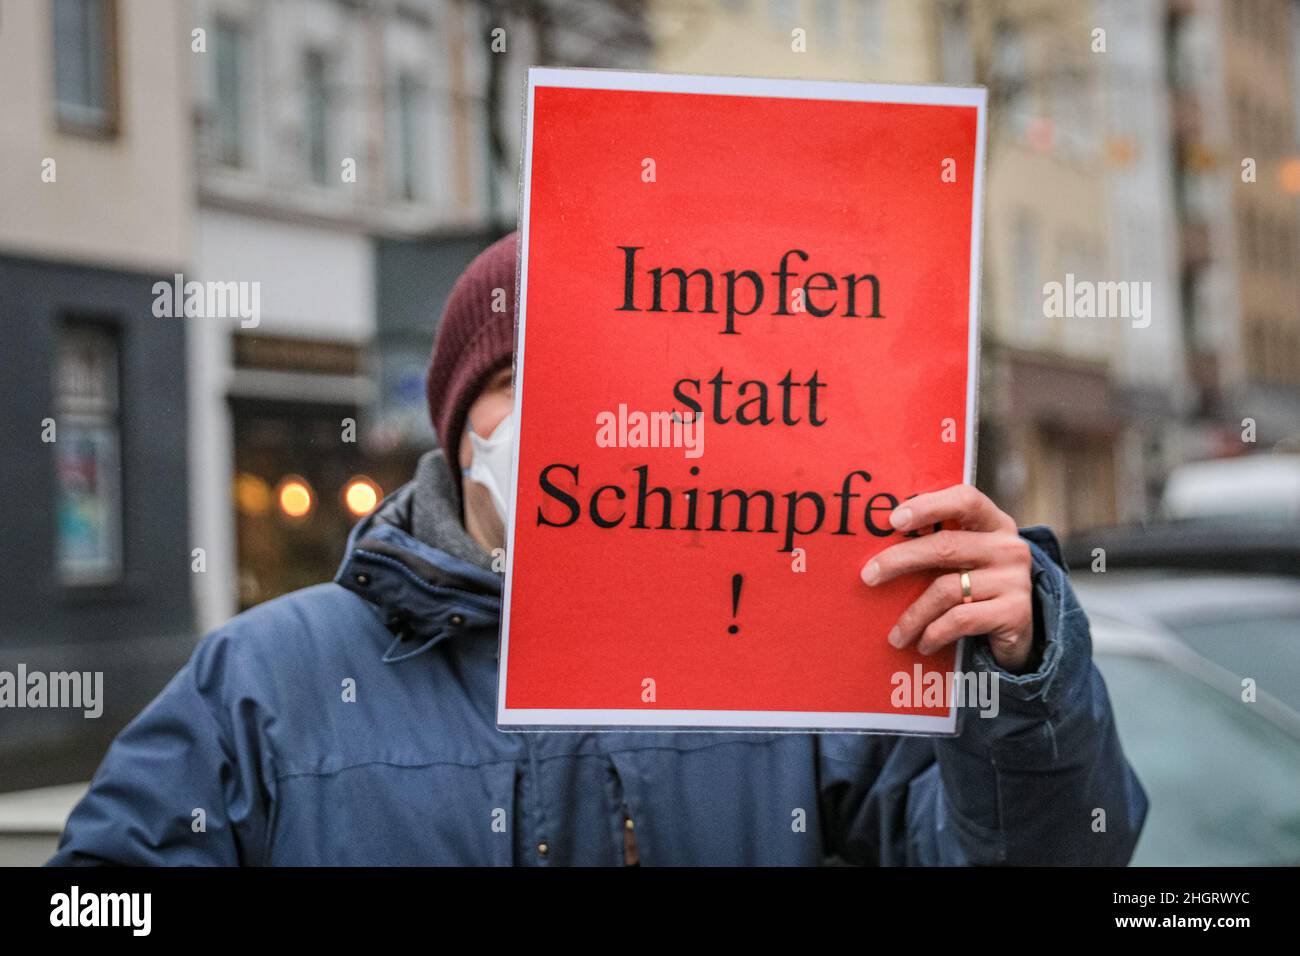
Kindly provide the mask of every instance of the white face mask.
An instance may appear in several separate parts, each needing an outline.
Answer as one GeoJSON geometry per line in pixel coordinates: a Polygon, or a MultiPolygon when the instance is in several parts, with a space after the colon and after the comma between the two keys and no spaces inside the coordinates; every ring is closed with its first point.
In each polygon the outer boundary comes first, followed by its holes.
{"type": "Polygon", "coordinates": [[[472,449],[471,466],[463,470],[463,476],[480,484],[487,488],[502,522],[506,522],[508,507],[514,438],[513,414],[507,414],[486,439],[478,436],[470,423],[466,422],[472,449]]]}

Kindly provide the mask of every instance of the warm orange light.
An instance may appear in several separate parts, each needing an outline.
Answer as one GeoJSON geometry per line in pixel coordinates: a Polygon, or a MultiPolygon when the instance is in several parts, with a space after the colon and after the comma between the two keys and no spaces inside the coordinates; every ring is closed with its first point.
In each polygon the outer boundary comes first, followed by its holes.
{"type": "Polygon", "coordinates": [[[379,502],[381,495],[379,487],[370,479],[363,476],[358,476],[349,481],[344,491],[344,500],[347,507],[352,513],[358,517],[364,516],[372,512],[379,502]]]}
{"type": "Polygon", "coordinates": [[[308,514],[313,506],[313,495],[309,485],[302,479],[294,477],[284,479],[281,483],[278,495],[279,505],[284,514],[292,518],[300,518],[308,514]]]}
{"type": "Polygon", "coordinates": [[[272,498],[271,489],[262,478],[247,472],[238,474],[235,480],[235,496],[238,509],[242,514],[249,516],[263,516],[272,508],[272,498]]]}
{"type": "Polygon", "coordinates": [[[1292,195],[1300,195],[1300,157],[1293,157],[1283,162],[1279,171],[1279,177],[1283,190],[1292,195]]]}

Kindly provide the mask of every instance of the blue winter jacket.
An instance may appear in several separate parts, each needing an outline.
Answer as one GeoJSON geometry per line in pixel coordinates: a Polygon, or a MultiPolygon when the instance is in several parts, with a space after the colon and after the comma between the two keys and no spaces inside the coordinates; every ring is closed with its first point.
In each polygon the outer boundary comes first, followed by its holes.
{"type": "MultiPolygon", "coordinates": [[[[1040,669],[1023,677],[1001,673],[999,717],[964,716],[961,735],[942,739],[878,735],[726,733],[506,733],[494,726],[500,576],[413,537],[409,521],[413,482],[354,530],[337,579],[254,607],[204,639],[171,683],[117,738],[67,825],[52,864],[423,865],[817,864],[831,859],[861,864],[1126,864],[1146,815],[1146,796],[1121,751],[1103,679],[1092,664],[1088,623],[1066,579],[1055,538],[1044,528],[1027,529],[1044,651],[1040,669]]],[[[997,671],[986,644],[976,639],[972,666],[997,671]]]]}

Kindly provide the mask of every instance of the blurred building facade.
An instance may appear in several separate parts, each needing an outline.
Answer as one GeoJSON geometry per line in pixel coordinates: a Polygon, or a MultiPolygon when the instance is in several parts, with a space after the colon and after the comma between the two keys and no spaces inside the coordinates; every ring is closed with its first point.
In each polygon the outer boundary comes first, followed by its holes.
{"type": "Polygon", "coordinates": [[[193,640],[186,450],[184,321],[160,313],[156,283],[170,284],[187,263],[193,227],[185,71],[181,8],[138,0],[56,0],[52,3],[6,4],[0,32],[0,313],[5,335],[0,383],[6,507],[0,513],[0,608],[0,671],[103,673],[103,715],[88,720],[80,709],[5,710],[0,722],[0,790],[87,777],[108,739],[160,689],[191,652],[193,640]]]}
{"type": "Polygon", "coordinates": [[[1178,189],[1185,324],[1192,344],[1191,375],[1198,390],[1203,427],[1195,457],[1240,453],[1247,419],[1257,428],[1256,443],[1262,447],[1300,440],[1300,179],[1300,4],[1290,0],[1235,3],[1218,0],[1171,0],[1168,9],[1168,41],[1177,138],[1174,167],[1178,189]]]}
{"type": "Polygon", "coordinates": [[[1166,52],[1166,18],[1163,3],[1127,3],[1122,0],[1097,0],[1095,27],[1105,30],[1106,50],[1104,63],[1099,71],[1101,129],[1100,152],[1106,187],[1106,279],[1151,282],[1147,315],[1138,321],[1120,319],[1111,351],[1111,373],[1115,381],[1122,429],[1118,437],[1115,472],[1116,508],[1106,521],[1141,522],[1156,513],[1166,474],[1192,452],[1190,429],[1196,413],[1194,388],[1188,377],[1188,345],[1181,317],[1182,290],[1179,277],[1177,200],[1170,168],[1174,145],[1166,52]]]}
{"type": "Polygon", "coordinates": [[[1090,6],[1076,3],[1050,12],[1040,4],[1007,0],[993,4],[959,4],[944,9],[948,19],[965,28],[971,49],[970,68],[964,75],[945,69],[945,80],[982,82],[990,91],[983,312],[984,340],[979,481],[1004,508],[1024,522],[1045,521],[1063,533],[1071,527],[1111,521],[1117,506],[1116,472],[1124,423],[1111,364],[1118,333],[1115,321],[1068,318],[1044,310],[1044,285],[1072,276],[1093,283],[1111,274],[1107,257],[1108,191],[1101,149],[1103,130],[1102,102],[1096,60],[1088,47],[1090,6]]]}
{"type": "Polygon", "coordinates": [[[524,82],[528,66],[538,62],[643,66],[647,43],[636,5],[532,0],[306,0],[273,4],[243,0],[192,0],[193,29],[203,31],[204,48],[193,56],[197,215],[194,267],[200,281],[257,286],[262,312],[255,323],[240,314],[190,320],[190,471],[195,488],[194,539],[205,543],[210,561],[197,593],[201,629],[213,628],[236,610],[332,575],[365,494],[352,498],[359,481],[381,496],[409,479],[419,454],[435,443],[422,384],[441,309],[455,279],[475,254],[516,224],[524,82]],[[286,492],[301,502],[286,510],[286,492]]]}
{"type": "Polygon", "coordinates": [[[194,538],[207,544],[210,564],[198,598],[202,626],[213,627],[240,608],[333,575],[349,527],[372,501],[364,486],[381,495],[408,479],[416,450],[431,443],[421,384],[440,300],[450,285],[427,277],[453,275],[493,236],[491,214],[503,191],[491,178],[483,97],[486,23],[480,4],[447,0],[383,0],[365,5],[322,0],[272,4],[235,0],[193,0],[194,26],[206,32],[206,49],[192,57],[198,205],[194,268],[200,280],[257,284],[261,316],[230,315],[190,320],[191,475],[196,491],[194,538]]]}
{"type": "Polygon", "coordinates": [[[175,674],[199,637],[242,607],[332,576],[351,524],[409,476],[416,457],[432,443],[421,382],[443,301],[454,278],[475,253],[514,223],[523,74],[537,56],[535,9],[485,0],[307,0],[270,4],[248,0],[197,0],[155,8],[144,0],[53,0],[5,8],[0,38],[0,172],[0,279],[12,344],[5,354],[5,438],[22,453],[6,457],[6,483],[25,507],[7,509],[4,521],[6,578],[0,669],[104,671],[105,716],[7,711],[0,733],[3,789],[87,778],[107,741],[175,674]]]}
{"type": "Polygon", "coordinates": [[[1298,100],[1296,0],[1229,4],[1214,0],[1093,0],[1071,4],[1037,0],[863,0],[732,0],[715,4],[660,0],[652,5],[656,69],[888,82],[980,83],[989,89],[990,113],[981,314],[983,334],[978,483],[1024,523],[1046,522],[1061,532],[1155,516],[1165,476],[1181,461],[1244,452],[1300,437],[1300,384],[1294,372],[1300,330],[1296,230],[1300,167],[1294,127],[1298,100]],[[1046,307],[1050,285],[1124,284],[1150,295],[1123,315],[1063,316],[1046,307]],[[1242,183],[1240,160],[1250,154],[1258,160],[1259,180],[1242,183]],[[1258,420],[1257,444],[1240,441],[1244,418],[1258,420]]]}
{"type": "Polygon", "coordinates": [[[653,45],[653,68],[661,71],[892,82],[933,82],[939,80],[936,9],[931,4],[878,0],[843,2],[812,0],[720,0],[716,3],[681,0],[651,0],[648,18],[653,45]]]}

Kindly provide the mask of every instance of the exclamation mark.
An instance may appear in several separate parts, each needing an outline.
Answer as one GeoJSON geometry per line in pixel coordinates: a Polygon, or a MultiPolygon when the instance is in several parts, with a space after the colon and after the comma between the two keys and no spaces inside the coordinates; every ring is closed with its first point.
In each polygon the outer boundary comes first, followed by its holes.
{"type": "MultiPolygon", "coordinates": [[[[732,580],[732,592],[733,620],[737,614],[743,580],[743,576],[738,573],[733,575],[732,580]]],[[[734,623],[729,626],[728,630],[730,634],[737,634],[740,628],[734,623]]]]}

